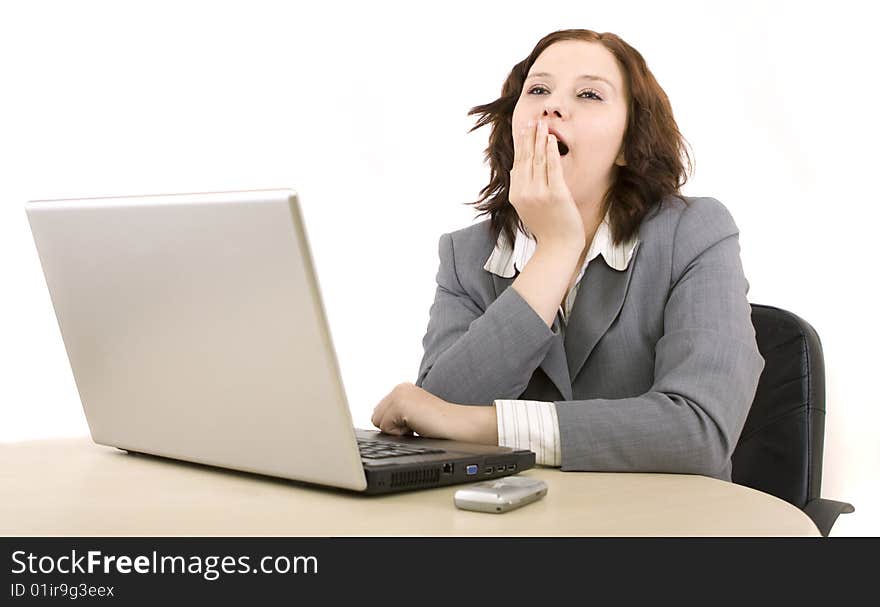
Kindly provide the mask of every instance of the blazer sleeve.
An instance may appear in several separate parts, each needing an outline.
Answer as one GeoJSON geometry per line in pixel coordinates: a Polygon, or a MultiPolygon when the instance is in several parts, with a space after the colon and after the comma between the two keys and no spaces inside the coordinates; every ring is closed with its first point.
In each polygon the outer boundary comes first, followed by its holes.
{"type": "Polygon", "coordinates": [[[664,333],[655,348],[654,382],[647,394],[623,399],[593,399],[555,402],[560,432],[562,470],[624,471],[687,473],[715,476],[729,463],[751,406],[764,363],[757,347],[747,295],[748,285],[741,265],[737,226],[726,208],[713,198],[693,200],[682,213],[674,235],[670,289],[664,311],[664,333]]]}
{"type": "Polygon", "coordinates": [[[492,405],[494,400],[500,398],[515,399],[524,392],[534,371],[545,357],[556,334],[514,288],[509,287],[483,310],[478,299],[472,296],[460,281],[456,269],[452,234],[441,235],[439,242],[439,268],[436,278],[437,286],[434,301],[430,309],[428,326],[423,341],[424,353],[415,384],[449,402],[465,405],[492,405]]]}

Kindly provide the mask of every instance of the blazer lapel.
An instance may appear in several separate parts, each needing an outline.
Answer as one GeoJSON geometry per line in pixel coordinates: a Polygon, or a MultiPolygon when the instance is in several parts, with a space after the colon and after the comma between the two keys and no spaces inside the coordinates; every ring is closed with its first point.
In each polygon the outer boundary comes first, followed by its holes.
{"type": "MultiPolygon", "coordinates": [[[[554,338],[548,353],[540,365],[549,378],[556,386],[563,396],[563,400],[572,400],[572,382],[570,378],[566,357],[563,334],[561,333],[554,338]]],[[[554,331],[559,331],[560,320],[558,312],[552,326],[554,331]]]]}
{"type": "MultiPolygon", "coordinates": [[[[547,354],[539,366],[554,384],[566,400],[572,400],[572,383],[570,379],[565,347],[561,333],[555,337],[547,354]]],[[[509,287],[516,278],[517,273],[514,277],[507,278],[492,274],[497,298],[505,289],[509,287]]],[[[559,331],[559,315],[557,314],[553,324],[553,331],[559,331]]]]}
{"type": "Polygon", "coordinates": [[[574,382],[595,346],[619,314],[629,285],[641,241],[636,246],[626,270],[620,271],[611,268],[601,256],[593,260],[588,266],[580,285],[568,320],[564,343],[571,383],[574,382]]]}

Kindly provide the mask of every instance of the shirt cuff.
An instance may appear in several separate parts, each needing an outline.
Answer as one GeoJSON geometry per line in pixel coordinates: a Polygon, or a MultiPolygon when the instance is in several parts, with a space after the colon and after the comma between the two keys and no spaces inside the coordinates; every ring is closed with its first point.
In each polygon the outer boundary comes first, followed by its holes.
{"type": "Polygon", "coordinates": [[[522,400],[508,400],[498,399],[494,401],[496,407],[498,440],[499,446],[532,450],[536,455],[536,464],[549,466],[561,466],[560,439],[557,414],[554,402],[522,400]]]}

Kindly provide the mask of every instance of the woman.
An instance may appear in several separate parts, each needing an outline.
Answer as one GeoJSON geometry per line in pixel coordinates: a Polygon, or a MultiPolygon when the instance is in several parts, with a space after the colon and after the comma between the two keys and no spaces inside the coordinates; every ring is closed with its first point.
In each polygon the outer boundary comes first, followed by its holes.
{"type": "Polygon", "coordinates": [[[683,144],[667,98],[637,51],[613,34],[566,29],[547,35],[507,77],[500,100],[470,110],[484,115],[474,128],[493,122],[488,150],[493,180],[483,191],[496,193],[478,209],[491,218],[440,237],[438,285],[423,343],[425,351],[416,383],[401,383],[377,405],[371,421],[383,431],[525,448],[535,451],[537,463],[574,470],[694,473],[730,481],[732,457],[765,364],[757,348],[739,252],[738,229],[726,208],[717,199],[684,197],[683,144]]]}

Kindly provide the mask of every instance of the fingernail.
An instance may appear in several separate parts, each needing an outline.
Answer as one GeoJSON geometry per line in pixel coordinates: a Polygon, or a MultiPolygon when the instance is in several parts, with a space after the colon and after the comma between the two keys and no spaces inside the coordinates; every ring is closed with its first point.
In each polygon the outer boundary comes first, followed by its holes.
{"type": "Polygon", "coordinates": [[[534,122],[533,120],[529,120],[528,123],[528,127],[530,128],[534,126],[534,122]]]}

